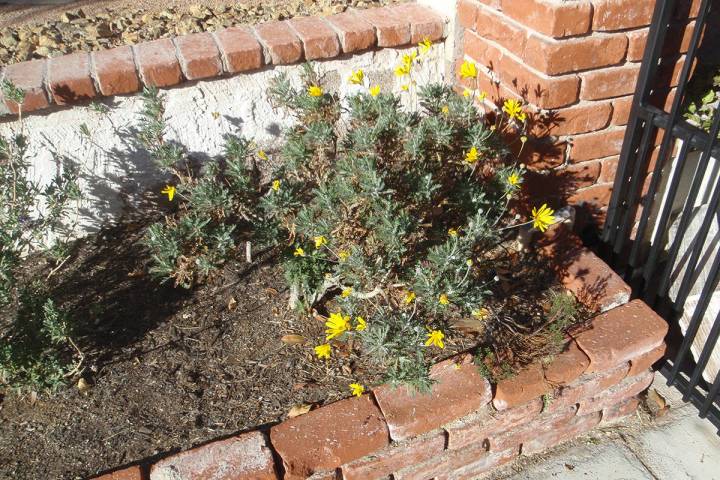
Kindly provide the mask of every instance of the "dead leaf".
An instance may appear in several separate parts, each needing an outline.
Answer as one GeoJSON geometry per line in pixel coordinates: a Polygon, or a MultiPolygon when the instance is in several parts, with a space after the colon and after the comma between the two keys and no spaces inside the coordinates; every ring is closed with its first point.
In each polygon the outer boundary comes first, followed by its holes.
{"type": "Polygon", "coordinates": [[[295,334],[289,334],[281,337],[282,342],[290,345],[303,344],[307,341],[305,337],[301,335],[295,334]]]}
{"type": "Polygon", "coordinates": [[[312,406],[311,404],[297,404],[292,407],[288,413],[288,418],[293,418],[307,413],[311,410],[312,406]]]}
{"type": "Polygon", "coordinates": [[[78,381],[77,383],[77,387],[81,394],[82,393],[86,393],[91,387],[90,383],[84,378],[81,377],[78,381]]]}
{"type": "Polygon", "coordinates": [[[38,394],[36,391],[32,391],[31,393],[30,391],[30,396],[29,400],[31,405],[33,405],[37,402],[38,394]]]}
{"type": "Polygon", "coordinates": [[[265,292],[270,295],[274,296],[279,294],[278,290],[274,288],[268,287],[266,289],[265,287],[265,292]]]}
{"type": "Polygon", "coordinates": [[[657,390],[653,388],[648,391],[646,402],[648,408],[655,417],[659,417],[663,416],[668,412],[669,408],[666,400],[657,390]]]}
{"type": "Polygon", "coordinates": [[[234,297],[231,297],[228,302],[227,307],[229,311],[234,311],[237,306],[238,302],[237,301],[234,297]]]}

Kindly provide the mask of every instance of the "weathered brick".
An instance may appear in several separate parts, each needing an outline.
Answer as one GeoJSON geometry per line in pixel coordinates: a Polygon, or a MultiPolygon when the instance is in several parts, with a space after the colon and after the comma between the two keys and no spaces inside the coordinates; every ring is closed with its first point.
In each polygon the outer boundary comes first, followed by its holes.
{"type": "Polygon", "coordinates": [[[435,382],[430,393],[415,392],[404,386],[394,388],[388,385],[374,390],[375,398],[386,419],[392,439],[397,441],[428,432],[443,425],[466,415],[489,403],[492,398],[491,388],[487,380],[479,374],[477,367],[471,364],[457,364],[450,360],[434,366],[431,372],[431,377],[435,382]]]}
{"type": "Polygon", "coordinates": [[[534,30],[546,35],[557,38],[588,33],[590,28],[592,11],[592,6],[589,1],[559,2],[548,0],[501,0],[503,13],[534,30]]]}
{"type": "Polygon", "coordinates": [[[632,397],[625,400],[618,404],[605,408],[602,412],[602,420],[603,424],[606,424],[617,421],[634,413],[635,413],[640,402],[637,397],[632,397]]]}
{"type": "Polygon", "coordinates": [[[551,413],[544,413],[531,422],[490,437],[488,443],[490,451],[501,451],[516,445],[521,445],[554,428],[556,424],[563,424],[567,422],[575,416],[577,411],[575,405],[571,405],[555,411],[551,413]]]}
{"type": "Polygon", "coordinates": [[[531,124],[531,135],[539,137],[550,135],[556,136],[582,134],[599,130],[608,126],[613,110],[610,102],[585,102],[578,105],[560,109],[540,112],[533,116],[531,124]]]}
{"type": "Polygon", "coordinates": [[[503,410],[525,404],[538,398],[550,390],[549,386],[545,380],[542,365],[538,362],[525,367],[516,375],[508,379],[502,380],[497,384],[493,404],[496,409],[503,410]]]}
{"type": "MultiPolygon", "coordinates": [[[[695,26],[695,22],[674,23],[668,29],[662,51],[662,56],[675,56],[679,54],[687,52],[695,26]]],[[[628,48],[627,61],[638,62],[642,60],[648,38],[649,31],[648,27],[627,32],[629,43],[628,48]]]]}
{"type": "Polygon", "coordinates": [[[251,432],[211,443],[166,458],[153,465],[150,475],[150,480],[192,480],[205,479],[270,480],[278,480],[271,451],[263,432],[251,432]]]}
{"type": "Polygon", "coordinates": [[[629,64],[624,66],[604,69],[580,74],[582,82],[580,98],[584,100],[598,100],[632,94],[635,90],[635,87],[640,69],[640,65],[636,64],[629,64]]]}
{"type": "MultiPolygon", "coordinates": [[[[14,83],[16,87],[22,89],[25,94],[24,102],[22,106],[23,112],[29,112],[45,108],[49,106],[49,102],[47,94],[43,85],[47,66],[47,60],[33,60],[5,66],[4,79],[8,80],[14,83]]],[[[18,105],[14,102],[5,99],[5,103],[9,110],[14,113],[18,113],[18,105]]]]}
{"type": "Polygon", "coordinates": [[[601,183],[606,183],[613,182],[616,174],[619,161],[619,156],[613,156],[601,160],[602,167],[600,176],[598,180],[601,183]]]}
{"type": "Polygon", "coordinates": [[[523,455],[529,455],[538,453],[572,439],[590,430],[599,424],[601,419],[600,412],[583,416],[577,416],[567,421],[559,421],[545,429],[545,433],[537,436],[523,443],[521,450],[523,455]]]}
{"type": "Polygon", "coordinates": [[[312,411],[306,414],[288,420],[271,428],[271,442],[282,459],[287,474],[299,476],[308,476],[316,472],[328,471],[372,453],[380,451],[389,445],[389,432],[382,414],[369,395],[342,400],[312,411]]]}
{"type": "Polygon", "coordinates": [[[446,437],[444,431],[436,431],[425,436],[413,439],[391,447],[377,453],[342,466],[343,480],[368,480],[384,478],[394,472],[411,465],[416,465],[432,458],[442,453],[445,447],[446,437]]]}
{"type": "Polygon", "coordinates": [[[598,179],[600,171],[600,163],[596,161],[584,162],[578,164],[570,164],[561,169],[554,171],[555,175],[558,179],[563,191],[571,191],[593,185],[598,179]]]}
{"type": "Polygon", "coordinates": [[[376,33],[378,47],[391,47],[405,45],[409,44],[411,40],[411,29],[409,21],[403,18],[388,7],[367,9],[357,12],[363,19],[374,26],[376,33]]]}
{"type": "Polygon", "coordinates": [[[335,57],[340,54],[340,44],[337,36],[334,30],[324,21],[318,17],[295,17],[290,20],[290,24],[293,28],[302,42],[306,60],[311,60],[335,57]]]}
{"type": "Polygon", "coordinates": [[[360,16],[354,12],[349,11],[327,17],[326,20],[330,23],[337,33],[339,37],[343,52],[348,53],[365,50],[374,47],[377,41],[373,25],[366,21],[360,16]]]}
{"type": "Polygon", "coordinates": [[[456,449],[463,448],[468,445],[483,442],[492,436],[511,429],[519,425],[527,423],[535,419],[540,413],[543,407],[543,403],[539,398],[523,405],[501,411],[493,411],[489,406],[464,418],[445,426],[448,436],[448,449],[456,449]]]}
{"type": "Polygon", "coordinates": [[[458,19],[459,23],[463,28],[467,28],[474,29],[477,17],[477,8],[478,6],[476,0],[459,0],[457,8],[458,19]]]}
{"type": "Polygon", "coordinates": [[[592,26],[594,30],[603,31],[620,30],[641,27],[649,25],[651,20],[656,0],[594,0],[593,5],[594,10],[592,26]]]}
{"type": "Polygon", "coordinates": [[[629,95],[631,96],[617,98],[612,101],[613,109],[613,114],[611,124],[615,126],[619,126],[626,125],[628,122],[632,107],[633,95],[629,95]]]}
{"type": "MultiPolygon", "coordinates": [[[[476,479],[483,474],[488,472],[515,459],[518,455],[518,449],[514,447],[501,452],[490,452],[476,460],[459,467],[452,471],[448,472],[438,473],[433,480],[472,480],[476,479]]],[[[449,466],[452,467],[458,464],[456,463],[449,466]]]]}
{"type": "Polygon", "coordinates": [[[654,379],[654,373],[646,370],[639,374],[631,377],[626,378],[620,383],[592,398],[581,400],[579,404],[578,415],[585,415],[594,412],[598,412],[606,408],[609,408],[624,401],[630,397],[634,397],[647,389],[654,379]]]}
{"type": "Polygon", "coordinates": [[[480,6],[475,9],[475,14],[474,31],[485,39],[490,40],[504,47],[518,56],[523,58],[528,31],[512,23],[507,21],[507,17],[498,12],[487,7],[480,6]]]}
{"type": "Polygon", "coordinates": [[[526,64],[548,75],[557,75],[595,68],[611,66],[620,63],[625,58],[628,40],[624,34],[610,35],[596,35],[574,39],[560,40],[549,39],[536,34],[530,34],[527,40],[525,49],[522,56],[526,64]]]}
{"type": "Polygon", "coordinates": [[[132,49],[130,46],[122,46],[114,48],[96,51],[92,53],[93,62],[95,70],[95,74],[101,94],[106,96],[133,93],[139,91],[141,87],[140,81],[135,66],[132,49]]]}
{"type": "Polygon", "coordinates": [[[668,330],[668,324],[643,302],[639,300],[634,300],[627,304],[604,313],[594,318],[592,322],[592,328],[573,335],[579,346],[588,356],[591,361],[588,371],[593,372],[604,370],[631,360],[660,346],[668,330]]]}
{"type": "Polygon", "coordinates": [[[252,30],[247,27],[241,26],[239,27],[233,27],[221,30],[214,34],[218,45],[224,60],[225,68],[228,73],[234,73],[257,69],[263,66],[264,62],[262,48],[256,37],[252,34],[252,30]]]}
{"type": "Polygon", "coordinates": [[[183,80],[180,64],[175,55],[175,47],[170,39],[161,39],[139,44],[135,46],[135,55],[143,82],[149,86],[163,87],[177,85],[183,80]]]}
{"type": "Polygon", "coordinates": [[[590,361],[588,357],[580,350],[574,341],[570,341],[562,352],[554,357],[549,364],[545,365],[544,371],[546,380],[552,384],[561,385],[568,384],[578,379],[585,371],[589,365],[590,361]]]}
{"type": "Polygon", "coordinates": [[[56,103],[60,105],[67,105],[73,103],[89,100],[97,95],[90,70],[90,61],[89,54],[85,52],[80,52],[52,58],[48,61],[48,85],[56,103]]]}
{"type": "Polygon", "coordinates": [[[97,477],[93,477],[93,480],[144,480],[144,476],[140,466],[133,466],[128,468],[121,470],[105,474],[97,477]]]}
{"type": "Polygon", "coordinates": [[[610,388],[618,384],[626,377],[629,370],[629,364],[626,363],[606,371],[591,373],[586,373],[570,384],[564,386],[556,391],[551,402],[546,408],[547,412],[552,413],[559,411],[563,411],[567,408],[577,405],[582,401],[598,395],[610,388]]]}
{"type": "Polygon", "coordinates": [[[410,25],[411,43],[418,43],[427,38],[431,41],[438,41],[444,37],[444,27],[445,23],[442,17],[436,13],[429,7],[413,3],[406,3],[390,7],[394,15],[398,16],[409,21],[410,25]]]}
{"type": "Polygon", "coordinates": [[[257,35],[264,47],[268,52],[272,63],[276,65],[294,63],[300,61],[303,57],[303,50],[302,43],[286,21],[278,21],[260,24],[254,27],[257,35]]]}
{"type": "Polygon", "coordinates": [[[664,343],[656,348],[635,358],[630,360],[630,369],[627,376],[635,376],[651,368],[653,364],[662,358],[666,350],[666,344],[664,343]]]}
{"type": "Polygon", "coordinates": [[[576,163],[612,156],[620,153],[626,129],[620,128],[618,129],[610,129],[597,132],[574,136],[572,142],[572,146],[570,154],[570,161],[576,163]]]}
{"type": "Polygon", "coordinates": [[[185,77],[189,80],[193,80],[219,76],[222,72],[222,67],[219,51],[211,34],[207,32],[203,32],[175,37],[174,41],[177,47],[178,57],[185,77]]]}
{"type": "MultiPolygon", "coordinates": [[[[567,149],[567,142],[563,141],[556,141],[551,137],[536,139],[532,138],[528,140],[519,155],[519,160],[527,166],[529,170],[538,171],[561,166],[565,161],[565,157],[567,149]]],[[[518,151],[521,146],[517,146],[518,151]]]]}
{"type": "Polygon", "coordinates": [[[567,200],[570,205],[582,206],[586,208],[591,207],[596,210],[603,209],[607,207],[611,198],[613,185],[611,184],[597,184],[580,190],[579,190],[569,197],[567,200]]]}

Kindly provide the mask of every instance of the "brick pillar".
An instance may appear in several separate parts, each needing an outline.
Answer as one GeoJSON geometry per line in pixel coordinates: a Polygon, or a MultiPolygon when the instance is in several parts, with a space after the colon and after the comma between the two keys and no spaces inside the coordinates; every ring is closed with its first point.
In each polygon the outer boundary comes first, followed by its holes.
{"type": "MultiPolygon", "coordinates": [[[[529,114],[530,138],[521,157],[530,170],[526,181],[526,192],[535,199],[542,198],[557,206],[569,202],[600,224],[610,198],[615,172],[654,6],[656,0],[458,0],[458,29],[462,32],[461,55],[457,65],[466,59],[476,63],[480,72],[476,83],[456,77],[461,86],[487,91],[489,99],[499,105],[507,98],[522,99],[529,114]]],[[[699,6],[699,0],[681,0],[669,32],[664,61],[657,78],[654,100],[660,108],[669,104],[683,64],[699,6]]]]}

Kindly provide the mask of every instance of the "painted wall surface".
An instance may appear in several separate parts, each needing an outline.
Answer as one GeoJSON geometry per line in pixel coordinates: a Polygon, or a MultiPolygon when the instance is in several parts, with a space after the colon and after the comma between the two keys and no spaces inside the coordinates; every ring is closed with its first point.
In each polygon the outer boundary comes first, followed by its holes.
{"type": "MultiPolygon", "coordinates": [[[[154,203],[160,200],[159,190],[165,179],[135,139],[142,105],[139,96],[120,96],[100,99],[109,109],[109,113],[99,113],[90,106],[81,106],[25,117],[23,128],[30,141],[29,154],[37,180],[47,181],[69,161],[81,165],[83,189],[87,197],[82,203],[76,234],[96,231],[103,225],[128,215],[144,202],[154,203]],[[89,136],[81,133],[86,124],[89,136]]],[[[168,139],[182,143],[191,157],[202,160],[221,155],[226,135],[241,135],[254,139],[258,146],[271,152],[280,146],[282,130],[293,122],[286,112],[272,109],[266,91],[270,80],[279,72],[287,72],[290,77],[298,81],[302,65],[277,67],[221,79],[191,83],[165,91],[168,139]]],[[[385,91],[401,92],[402,80],[394,76],[394,69],[411,49],[387,49],[315,63],[316,67],[326,75],[327,90],[340,93],[341,97],[364,87],[348,84],[347,79],[353,70],[362,68],[370,84],[378,84],[385,91]]],[[[447,68],[445,44],[436,44],[413,72],[418,85],[453,79],[447,68]]],[[[20,127],[18,121],[8,121],[0,124],[0,135],[7,136],[20,127]]],[[[416,102],[412,91],[402,93],[406,105],[414,108],[416,102]]]]}

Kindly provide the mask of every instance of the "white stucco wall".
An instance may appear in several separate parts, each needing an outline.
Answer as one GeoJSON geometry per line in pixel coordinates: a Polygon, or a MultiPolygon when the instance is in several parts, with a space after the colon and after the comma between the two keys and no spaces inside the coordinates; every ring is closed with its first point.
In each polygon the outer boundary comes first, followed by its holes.
{"type": "MultiPolygon", "coordinates": [[[[83,189],[87,197],[83,202],[76,234],[95,231],[104,224],[119,219],[146,198],[151,200],[160,198],[159,187],[164,181],[147,154],[136,143],[133,132],[137,129],[141,102],[138,96],[119,96],[100,100],[111,108],[108,114],[101,114],[86,106],[77,107],[32,115],[24,119],[24,128],[30,142],[28,156],[32,161],[35,177],[45,182],[68,160],[82,165],[83,189]],[[90,132],[90,137],[81,134],[81,124],[86,124],[90,132]]],[[[240,134],[254,139],[259,146],[271,151],[281,143],[281,132],[291,121],[284,111],[272,111],[266,95],[269,80],[281,71],[287,71],[292,78],[299,79],[300,65],[273,68],[227,78],[185,84],[181,87],[165,90],[167,119],[169,127],[168,138],[180,142],[194,158],[205,159],[220,155],[224,146],[223,135],[240,134]]],[[[392,73],[404,53],[412,49],[383,49],[377,51],[316,63],[316,67],[326,74],[327,89],[344,95],[360,87],[348,84],[347,79],[353,70],[362,68],[370,83],[399,92],[402,81],[392,73]]],[[[415,71],[414,76],[419,85],[448,80],[445,44],[436,44],[415,71]]],[[[6,136],[20,126],[15,120],[0,123],[0,135],[6,136]]],[[[403,93],[407,105],[416,105],[415,101],[403,93]]]]}

